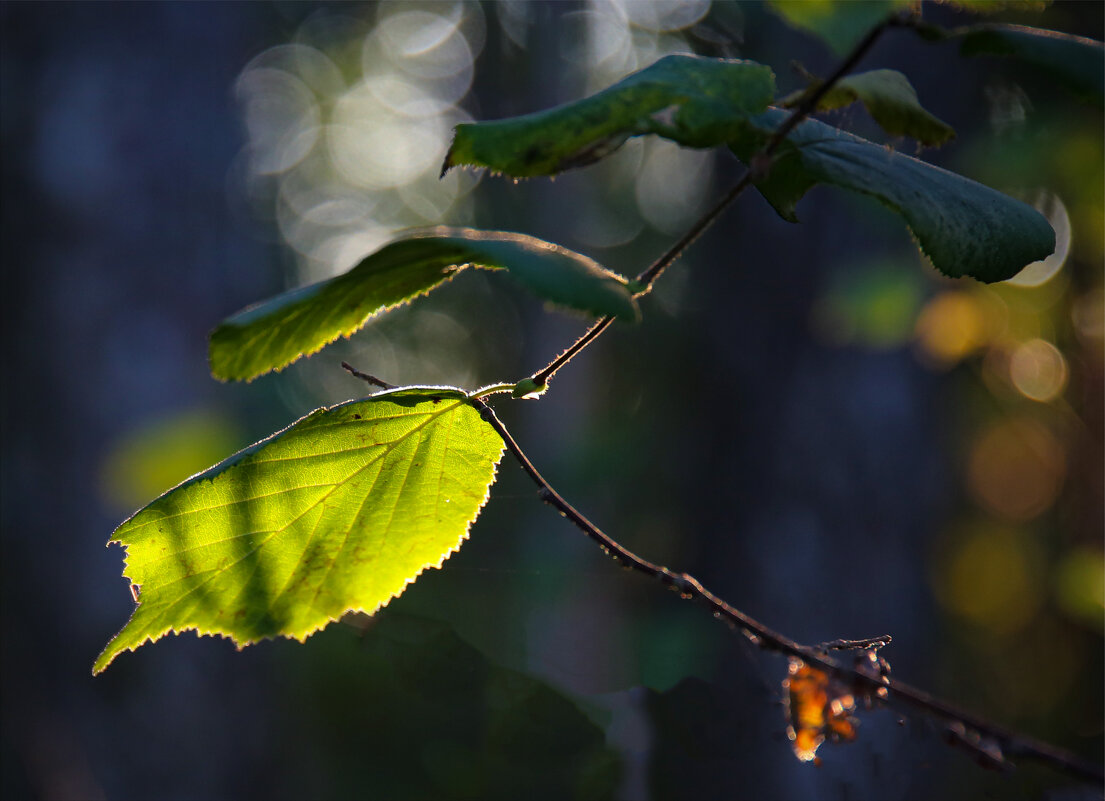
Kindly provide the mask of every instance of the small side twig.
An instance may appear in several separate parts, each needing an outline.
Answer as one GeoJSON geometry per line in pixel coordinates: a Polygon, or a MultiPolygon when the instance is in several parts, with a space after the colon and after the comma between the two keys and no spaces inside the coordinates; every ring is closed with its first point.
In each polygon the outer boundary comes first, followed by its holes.
{"type": "Polygon", "coordinates": [[[838,650],[876,650],[889,644],[893,640],[889,634],[878,637],[855,640],[839,639],[819,644],[816,649],[823,651],[838,650]]]}
{"type": "Polygon", "coordinates": [[[352,375],[371,384],[386,390],[397,388],[397,385],[391,384],[370,374],[358,370],[350,365],[346,362],[342,360],[341,366],[352,375]]]}

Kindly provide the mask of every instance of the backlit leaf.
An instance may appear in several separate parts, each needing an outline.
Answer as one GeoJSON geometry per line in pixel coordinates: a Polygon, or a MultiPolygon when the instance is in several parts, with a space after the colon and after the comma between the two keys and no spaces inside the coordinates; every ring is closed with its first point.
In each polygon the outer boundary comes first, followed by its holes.
{"type": "Polygon", "coordinates": [[[614,151],[630,137],[653,133],[690,147],[710,147],[725,143],[748,124],[748,116],[764,111],[774,96],[774,75],[767,66],[748,61],[714,59],[685,55],[670,55],[591,96],[555,108],[505,120],[457,125],[454,141],[444,161],[443,172],[457,165],[484,167],[514,177],[549,175],[589,164],[614,151]]]}
{"type": "Polygon", "coordinates": [[[348,336],[362,328],[375,313],[396,307],[434,288],[468,266],[505,271],[544,300],[598,316],[609,315],[634,322],[640,314],[625,280],[586,256],[536,238],[514,233],[440,227],[423,231],[384,246],[342,275],[282,294],[238,312],[219,325],[211,334],[209,352],[212,375],[222,380],[247,380],[290,364],[303,355],[310,355],[341,336],[348,336]]]}
{"type": "Polygon", "coordinates": [[[240,647],[277,634],[301,640],[350,611],[373,612],[401,593],[426,567],[438,567],[461,544],[484,503],[504,446],[500,437],[481,417],[462,391],[445,388],[407,388],[313,412],[290,427],[246,449],[161,496],[122,524],[110,541],[127,547],[125,576],[137,587],[139,604],[126,626],[107,646],[92,669],[98,674],[119,654],[170,633],[188,630],[228,637],[240,647]]]}
{"type": "MultiPolygon", "coordinates": [[[[875,197],[904,218],[922,250],[938,270],[952,277],[969,276],[989,283],[1014,277],[1025,265],[1043,259],[1055,249],[1055,234],[1045,217],[1030,206],[973,181],[814,120],[808,120],[794,128],[767,177],[756,186],[783,218],[796,223],[795,204],[811,187],[822,182],[875,197]]],[[[746,162],[763,146],[764,135],[749,134],[730,144],[735,153],[746,162]]],[[[774,128],[787,117],[785,111],[773,109],[756,119],[763,128],[774,128]]]]}
{"type": "MultiPolygon", "coordinates": [[[[837,82],[818,103],[818,110],[832,110],[860,101],[883,130],[894,136],[909,136],[928,146],[940,145],[956,135],[954,130],[922,107],[915,91],[906,76],[896,70],[880,69],[848,76],[837,82]]],[[[798,104],[805,91],[798,91],[783,99],[782,106],[792,107],[798,104]]]]}

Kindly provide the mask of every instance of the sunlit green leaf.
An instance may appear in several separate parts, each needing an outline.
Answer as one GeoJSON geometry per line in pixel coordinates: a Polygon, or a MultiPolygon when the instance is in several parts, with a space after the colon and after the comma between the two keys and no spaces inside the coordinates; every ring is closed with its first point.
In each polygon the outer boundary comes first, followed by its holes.
{"type": "Polygon", "coordinates": [[[598,316],[608,315],[631,321],[638,319],[639,311],[625,280],[586,256],[536,238],[514,233],[439,227],[390,243],[367,257],[347,272],[332,279],[289,291],[239,312],[221,323],[211,334],[209,352],[212,375],[223,380],[251,379],[274,369],[281,369],[304,355],[310,355],[341,336],[348,336],[361,328],[376,313],[396,307],[436,287],[466,267],[504,270],[544,300],[598,316]]]}
{"type": "MultiPolygon", "coordinates": [[[[795,204],[816,183],[830,184],[875,197],[904,218],[922,250],[938,270],[952,277],[969,276],[988,282],[1009,279],[1029,263],[1043,259],[1053,251],[1056,237],[1046,218],[1030,206],[966,178],[886,148],[814,120],[806,120],[791,133],[768,177],[756,186],[783,218],[796,222],[795,204]]],[[[748,135],[732,143],[732,150],[747,162],[763,145],[763,136],[748,135]]],[[[772,129],[785,119],[788,114],[774,108],[757,119],[761,126],[772,129]]]]}
{"type": "MultiPolygon", "coordinates": [[[[833,110],[860,101],[885,132],[895,136],[909,136],[928,146],[940,145],[956,135],[954,130],[922,107],[914,89],[905,75],[895,70],[881,69],[848,76],[837,82],[818,103],[818,110],[833,110]]],[[[798,104],[805,91],[798,91],[783,99],[782,106],[792,107],[798,104]]]]}
{"type": "Polygon", "coordinates": [[[1100,106],[1105,104],[1105,44],[1091,39],[1053,31],[1008,24],[978,24],[952,31],[953,35],[963,37],[961,52],[966,55],[992,54],[1013,56],[1036,66],[1077,95],[1080,99],[1100,106]]]}
{"type": "Polygon", "coordinates": [[[671,55],[589,97],[548,110],[504,120],[457,125],[454,141],[445,159],[443,171],[458,165],[484,167],[514,177],[549,175],[593,163],[618,148],[628,138],[653,132],[689,147],[711,147],[724,143],[749,122],[747,116],[765,111],[774,94],[774,75],[768,67],[749,61],[712,59],[686,55],[671,55]]]}
{"type": "Polygon", "coordinates": [[[893,13],[910,5],[910,0],[770,0],[768,5],[793,26],[813,34],[825,41],[839,55],[845,55],[872,28],[886,19],[893,13]]]}
{"type": "Polygon", "coordinates": [[[350,610],[371,613],[397,596],[426,568],[438,566],[461,545],[487,497],[503,447],[502,440],[459,389],[411,387],[313,412],[288,428],[248,448],[163,495],[118,527],[111,541],[127,547],[125,576],[140,590],[139,603],[126,627],[115,636],[94,664],[99,673],[119,654],[170,633],[188,630],[229,637],[240,647],[277,634],[302,640],[350,610]]]}

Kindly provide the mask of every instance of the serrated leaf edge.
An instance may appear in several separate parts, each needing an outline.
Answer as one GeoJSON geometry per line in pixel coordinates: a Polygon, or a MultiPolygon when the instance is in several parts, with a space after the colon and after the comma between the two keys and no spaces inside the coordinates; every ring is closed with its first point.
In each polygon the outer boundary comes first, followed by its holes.
{"type": "MultiPolygon", "coordinates": [[[[119,649],[101,664],[111,645],[130,623],[141,604],[140,600],[126,623],[108,642],[93,664],[92,676],[99,675],[121,654],[135,651],[144,644],[156,642],[169,634],[178,635],[194,630],[198,637],[210,636],[230,640],[238,651],[266,640],[291,639],[303,643],[310,637],[350,613],[359,613],[371,616],[398,597],[428,569],[441,569],[446,561],[469,539],[471,527],[479,517],[490,496],[491,490],[496,481],[505,446],[500,437],[499,453],[492,463],[492,474],[474,515],[458,538],[456,545],[446,550],[436,564],[428,563],[407,579],[400,588],[370,610],[360,606],[347,608],[337,616],[327,616],[327,620],[300,634],[278,634],[240,641],[232,635],[216,630],[193,626],[176,627],[171,624],[159,632],[148,635],[137,643],[119,649]]],[[[447,386],[406,386],[314,410],[285,427],[213,466],[197,473],[181,482],[135,512],[115,528],[116,533],[138,514],[161,498],[186,484],[198,479],[230,462],[246,456],[280,436],[312,415],[332,411],[343,406],[385,396],[394,392],[414,390],[448,390],[465,394],[464,403],[472,404],[464,390],[447,386]]],[[[106,546],[119,545],[124,548],[124,569],[121,575],[129,580],[129,545],[112,536],[106,546]]]]}
{"type": "MultiPolygon", "coordinates": [[[[459,265],[431,286],[391,305],[374,308],[361,320],[348,330],[336,332],[332,337],[310,350],[301,350],[289,360],[277,366],[273,366],[245,377],[240,377],[218,374],[212,366],[211,375],[222,383],[242,381],[249,383],[258,378],[273,372],[278,373],[303,358],[312,356],[340,339],[349,339],[364,328],[373,318],[402,307],[430,294],[434,290],[446,283],[452,281],[454,277],[469,267],[481,268],[480,266],[470,262],[459,265]]],[[[209,332],[208,362],[213,364],[214,334],[225,326],[225,320],[209,332]]],[[[248,306],[235,314],[240,314],[267,303],[271,298],[248,306]]],[[[327,283],[335,279],[331,278],[307,286],[315,286],[327,283]]]]}

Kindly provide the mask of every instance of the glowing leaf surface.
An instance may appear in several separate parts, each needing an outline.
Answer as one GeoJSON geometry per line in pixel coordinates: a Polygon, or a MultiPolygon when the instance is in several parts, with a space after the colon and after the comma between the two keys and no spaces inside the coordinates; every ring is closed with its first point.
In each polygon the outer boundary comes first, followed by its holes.
{"type": "Polygon", "coordinates": [[[139,603],[130,620],[97,659],[93,672],[100,672],[119,654],[170,633],[188,630],[230,637],[240,647],[277,634],[302,640],[350,610],[371,613],[397,596],[426,568],[439,566],[461,544],[486,500],[504,442],[458,389],[413,387],[317,410],[288,428],[244,450],[164,494],[119,526],[111,541],[127,547],[125,576],[140,588],[139,603]]]}

